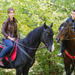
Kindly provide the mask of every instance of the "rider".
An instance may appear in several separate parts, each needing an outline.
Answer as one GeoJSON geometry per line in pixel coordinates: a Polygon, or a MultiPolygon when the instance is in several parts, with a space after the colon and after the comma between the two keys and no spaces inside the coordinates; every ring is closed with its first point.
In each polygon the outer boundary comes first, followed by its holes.
{"type": "MultiPolygon", "coordinates": [[[[17,29],[17,21],[14,16],[15,11],[14,10],[13,8],[9,8],[8,11],[8,19],[4,21],[6,22],[3,23],[2,30],[1,31],[4,36],[3,41],[6,45],[6,47],[1,51],[0,55],[0,62],[2,60],[2,59],[6,54],[7,53],[12,50],[12,49],[14,45],[14,41],[18,38],[17,29]]],[[[3,65],[1,62],[0,63],[0,65],[3,65]]]]}
{"type": "MultiPolygon", "coordinates": [[[[63,28],[66,24],[67,25],[72,22],[72,25],[69,26],[71,27],[73,32],[75,33],[75,10],[72,10],[71,14],[71,18],[70,16],[64,23],[62,23],[59,29],[63,28]]],[[[63,56],[63,49],[64,51],[63,41],[61,42],[60,53],[59,52],[58,56],[63,56]]],[[[74,33],[74,35],[75,35],[75,34],[74,33]]]]}

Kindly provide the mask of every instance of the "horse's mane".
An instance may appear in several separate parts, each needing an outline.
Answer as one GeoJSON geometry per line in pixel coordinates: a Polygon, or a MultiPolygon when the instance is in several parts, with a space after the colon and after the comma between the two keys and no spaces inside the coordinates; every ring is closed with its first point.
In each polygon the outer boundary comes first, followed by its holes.
{"type": "Polygon", "coordinates": [[[27,36],[26,37],[22,39],[25,44],[30,44],[34,42],[34,41],[40,41],[40,36],[41,36],[43,30],[43,26],[41,27],[35,28],[33,31],[29,32],[27,36]],[[38,40],[38,39],[39,39],[39,40],[38,40]]]}

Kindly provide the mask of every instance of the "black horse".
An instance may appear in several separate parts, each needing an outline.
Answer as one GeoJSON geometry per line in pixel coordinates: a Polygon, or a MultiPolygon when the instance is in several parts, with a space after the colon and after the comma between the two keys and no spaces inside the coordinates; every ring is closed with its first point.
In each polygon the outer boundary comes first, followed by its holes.
{"type": "Polygon", "coordinates": [[[47,48],[49,50],[47,51],[52,51],[53,49],[52,50],[53,46],[53,32],[52,28],[51,28],[53,24],[52,24],[49,26],[47,26],[44,22],[44,25],[35,29],[28,34],[27,37],[23,38],[25,39],[21,39],[17,42],[23,46],[21,46],[22,50],[22,52],[19,47],[18,45],[17,56],[15,60],[16,61],[13,61],[11,65],[9,62],[5,61],[3,61],[4,65],[4,67],[0,66],[1,68],[5,68],[12,69],[12,68],[16,69],[16,75],[28,75],[29,68],[32,66],[35,60],[35,54],[38,47],[41,42],[43,42],[47,48]],[[26,53],[30,56],[28,56],[24,53],[26,53]],[[33,59],[30,59],[31,58],[33,59]]]}
{"type": "Polygon", "coordinates": [[[75,37],[74,33],[70,27],[70,25],[73,23],[69,23],[68,25],[62,28],[61,26],[60,31],[56,39],[57,39],[57,43],[58,42],[61,40],[63,43],[63,48],[64,46],[63,50],[64,48],[64,54],[63,52],[64,57],[63,55],[64,59],[64,63],[65,67],[66,75],[71,75],[72,71],[73,72],[75,65],[75,37]]]}

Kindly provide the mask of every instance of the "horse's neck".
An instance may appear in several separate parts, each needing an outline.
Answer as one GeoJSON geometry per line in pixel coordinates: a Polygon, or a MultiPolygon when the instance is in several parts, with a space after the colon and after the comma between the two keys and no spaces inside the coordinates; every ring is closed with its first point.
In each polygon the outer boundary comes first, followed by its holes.
{"type": "Polygon", "coordinates": [[[22,41],[24,46],[25,46],[29,48],[38,48],[39,45],[41,41],[39,40],[41,39],[35,40],[37,41],[32,40],[31,42],[28,40],[25,39],[25,37],[22,41]]]}
{"type": "Polygon", "coordinates": [[[32,44],[29,46],[32,46],[32,48],[36,48],[37,49],[38,48],[41,41],[40,42],[40,38],[38,42],[38,39],[37,41],[33,43],[32,41],[32,44]]]}
{"type": "Polygon", "coordinates": [[[40,43],[41,43],[41,39],[43,31],[43,27],[38,27],[40,28],[37,28],[32,31],[23,39],[22,38],[23,45],[27,48],[23,49],[26,50],[32,58],[33,56],[34,58],[37,48],[38,48],[40,43]]]}
{"type": "Polygon", "coordinates": [[[75,49],[74,51],[75,47],[75,36],[73,30],[72,32],[72,28],[68,33],[67,35],[69,35],[69,39],[68,37],[69,40],[65,40],[64,43],[64,45],[67,50],[71,55],[75,55],[75,49]]]}
{"type": "MultiPolygon", "coordinates": [[[[39,45],[41,42],[41,35],[38,37],[37,35],[37,39],[35,36],[34,38],[30,40],[31,39],[27,39],[27,36],[25,40],[24,38],[24,42],[23,40],[25,46],[27,47],[27,50],[29,54],[32,58],[35,56],[36,51],[39,46],[39,45]]],[[[39,34],[40,34],[40,33],[39,32],[39,34]]]]}
{"type": "Polygon", "coordinates": [[[31,34],[30,32],[31,35],[23,39],[26,46],[27,45],[29,47],[35,48],[39,48],[38,47],[41,41],[42,31],[43,33],[43,28],[41,26],[40,28],[33,30],[31,34]],[[36,30],[36,31],[35,32],[35,30],[36,30]]]}
{"type": "Polygon", "coordinates": [[[75,41],[73,40],[66,40],[64,44],[66,50],[73,56],[75,56],[75,41]]]}

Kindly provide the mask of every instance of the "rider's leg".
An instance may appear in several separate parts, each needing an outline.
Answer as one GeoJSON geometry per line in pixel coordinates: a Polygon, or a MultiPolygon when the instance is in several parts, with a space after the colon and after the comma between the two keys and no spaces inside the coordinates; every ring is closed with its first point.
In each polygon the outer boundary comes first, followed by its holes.
{"type": "Polygon", "coordinates": [[[63,53],[63,42],[61,42],[60,53],[63,53]]]}
{"type": "Polygon", "coordinates": [[[63,54],[63,42],[61,42],[60,50],[60,54],[59,52],[58,56],[62,56],[63,54]]]}
{"type": "Polygon", "coordinates": [[[13,43],[10,39],[6,39],[3,41],[6,45],[6,47],[2,50],[0,54],[0,58],[1,58],[7,54],[5,53],[7,53],[12,50],[12,49],[14,45],[13,43]]]}

